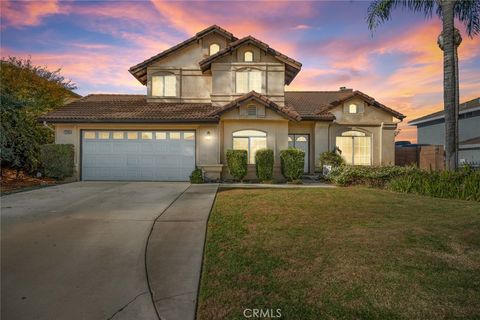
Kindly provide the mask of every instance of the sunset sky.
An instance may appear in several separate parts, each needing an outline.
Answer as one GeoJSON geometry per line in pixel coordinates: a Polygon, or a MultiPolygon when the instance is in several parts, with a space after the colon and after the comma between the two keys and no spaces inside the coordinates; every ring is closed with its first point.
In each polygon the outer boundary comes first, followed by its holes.
{"type": "MultiPolygon", "coordinates": [[[[443,108],[442,76],[442,53],[435,42],[441,30],[441,24],[437,17],[426,21],[422,15],[397,10],[390,21],[382,25],[373,34],[368,30],[365,18],[369,2],[345,1],[300,2],[222,1],[170,2],[157,0],[147,1],[107,1],[103,2],[46,0],[37,2],[11,1],[1,0],[1,56],[31,57],[34,64],[46,65],[50,69],[62,68],[62,74],[77,84],[79,94],[98,93],[146,93],[145,88],[128,72],[128,68],[184,40],[206,27],[216,23],[239,37],[251,35],[267,43],[272,47],[303,63],[302,70],[287,90],[336,90],[341,86],[360,90],[406,115],[398,140],[415,140],[415,129],[405,123],[420,116],[443,108]]],[[[480,96],[480,36],[470,40],[461,27],[463,40],[459,49],[460,67],[460,96],[462,101],[480,96]]]]}

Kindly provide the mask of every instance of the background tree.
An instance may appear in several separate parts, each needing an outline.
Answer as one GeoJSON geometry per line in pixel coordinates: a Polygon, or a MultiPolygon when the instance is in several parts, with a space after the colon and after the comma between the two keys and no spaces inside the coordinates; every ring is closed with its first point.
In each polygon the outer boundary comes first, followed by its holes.
{"type": "Polygon", "coordinates": [[[6,166],[17,170],[17,175],[20,170],[24,170],[30,173],[38,169],[40,145],[53,142],[53,131],[37,122],[38,116],[63,105],[67,99],[80,96],[70,91],[77,88],[74,84],[60,75],[60,69],[52,72],[44,67],[34,66],[29,59],[20,59],[12,57],[0,60],[0,102],[1,106],[0,115],[0,157],[2,168],[6,166]]]}
{"type": "Polygon", "coordinates": [[[454,21],[456,17],[465,27],[468,36],[472,37],[480,32],[480,0],[374,0],[368,8],[367,20],[369,28],[373,30],[380,24],[390,19],[392,11],[397,7],[406,9],[416,12],[423,13],[426,18],[431,18],[434,12],[442,21],[442,41],[444,61],[444,103],[445,125],[445,143],[446,165],[447,169],[456,169],[458,165],[457,157],[458,143],[458,91],[457,87],[458,79],[458,65],[455,59],[457,41],[455,37],[455,30],[454,21]]]}

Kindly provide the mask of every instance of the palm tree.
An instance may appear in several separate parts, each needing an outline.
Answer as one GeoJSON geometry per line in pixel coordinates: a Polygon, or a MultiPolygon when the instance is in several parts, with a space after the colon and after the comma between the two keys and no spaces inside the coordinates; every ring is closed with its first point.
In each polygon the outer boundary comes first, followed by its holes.
{"type": "Polygon", "coordinates": [[[443,51],[444,61],[444,103],[445,125],[445,144],[446,166],[449,169],[456,169],[458,165],[457,157],[458,143],[458,91],[457,87],[458,79],[458,65],[456,61],[456,45],[459,45],[459,41],[455,37],[455,30],[454,21],[456,17],[464,26],[469,37],[472,37],[480,32],[480,0],[376,0],[369,4],[367,18],[368,26],[372,31],[380,24],[390,19],[392,11],[396,8],[402,8],[417,12],[423,13],[426,18],[431,18],[434,12],[442,19],[443,29],[439,40],[439,44],[443,51]]]}

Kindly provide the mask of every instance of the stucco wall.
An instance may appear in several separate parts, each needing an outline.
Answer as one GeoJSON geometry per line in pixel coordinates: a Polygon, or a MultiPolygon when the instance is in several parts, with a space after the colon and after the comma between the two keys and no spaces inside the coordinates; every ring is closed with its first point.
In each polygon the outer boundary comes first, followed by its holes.
{"type": "Polygon", "coordinates": [[[189,125],[177,124],[103,124],[98,124],[57,124],[55,127],[55,143],[60,144],[73,144],[75,149],[75,154],[74,161],[76,172],[80,173],[80,133],[82,129],[115,130],[183,130],[196,130],[196,165],[212,165],[219,164],[220,159],[219,154],[220,147],[219,128],[218,124],[193,124],[189,125]],[[207,132],[210,132],[210,139],[207,139],[207,132]]]}
{"type": "MultiPolygon", "coordinates": [[[[423,144],[444,145],[445,137],[444,138],[445,122],[430,125],[417,127],[417,141],[419,144],[423,144]]],[[[459,141],[461,141],[473,138],[480,136],[480,118],[479,116],[473,117],[459,120],[459,141]]]]}
{"type": "Polygon", "coordinates": [[[330,111],[334,114],[336,118],[336,122],[346,123],[365,124],[379,124],[383,122],[386,123],[397,123],[400,121],[395,118],[389,113],[383,110],[373,106],[366,104],[362,99],[354,98],[347,101],[341,105],[335,108],[330,111]],[[363,113],[356,114],[344,113],[344,107],[353,103],[361,107],[363,106],[363,113]]]}
{"type": "Polygon", "coordinates": [[[213,63],[210,71],[202,72],[199,66],[198,62],[208,56],[210,43],[218,43],[222,50],[227,44],[226,40],[221,36],[214,33],[205,37],[199,42],[195,42],[160,60],[151,64],[147,68],[147,89],[148,101],[157,102],[190,102],[207,103],[211,102],[220,107],[244,94],[236,94],[236,82],[235,75],[236,71],[247,67],[257,69],[262,72],[262,88],[261,93],[281,106],[284,106],[284,97],[285,65],[253,45],[244,45],[225,57],[220,58],[213,63]],[[176,75],[177,85],[176,97],[151,97],[151,81],[153,74],[170,73],[176,75]],[[254,62],[243,62],[243,55],[245,51],[253,51],[254,62]]]}

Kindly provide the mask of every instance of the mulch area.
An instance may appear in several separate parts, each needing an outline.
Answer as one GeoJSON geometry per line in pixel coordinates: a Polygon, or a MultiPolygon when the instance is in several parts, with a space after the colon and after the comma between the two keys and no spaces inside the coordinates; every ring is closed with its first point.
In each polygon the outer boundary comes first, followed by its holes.
{"type": "Polygon", "coordinates": [[[8,193],[31,189],[37,187],[43,186],[54,185],[60,182],[52,178],[48,178],[40,177],[42,178],[37,178],[30,176],[22,171],[19,172],[18,177],[15,169],[3,168],[1,176],[1,194],[8,194],[8,193]]]}

